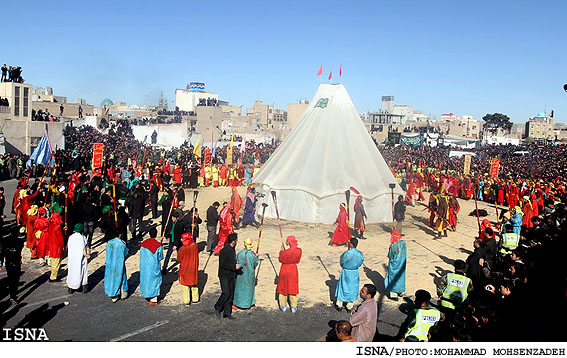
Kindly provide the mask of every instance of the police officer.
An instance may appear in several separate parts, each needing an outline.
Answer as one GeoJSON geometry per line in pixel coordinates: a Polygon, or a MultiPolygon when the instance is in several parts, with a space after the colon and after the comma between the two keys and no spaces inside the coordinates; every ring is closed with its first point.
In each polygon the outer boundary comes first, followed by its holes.
{"type": "Polygon", "coordinates": [[[505,232],[502,236],[500,253],[503,255],[508,255],[514,250],[518,247],[520,236],[513,231],[513,226],[508,224],[504,226],[505,232]]]}
{"type": "Polygon", "coordinates": [[[17,226],[16,224],[8,228],[4,228],[0,229],[0,271],[2,270],[2,266],[5,266],[8,279],[10,301],[13,305],[17,305],[17,296],[21,271],[21,252],[25,242],[24,238],[19,233],[17,226]],[[5,238],[4,235],[5,232],[9,233],[5,238]]]}
{"type": "Polygon", "coordinates": [[[428,341],[430,337],[430,329],[438,324],[443,318],[443,314],[436,309],[429,307],[429,303],[432,295],[426,290],[418,290],[415,294],[415,298],[414,303],[416,307],[413,312],[409,314],[407,320],[401,327],[408,327],[400,341],[414,342],[423,341],[428,341]]]}
{"type": "Polygon", "coordinates": [[[440,284],[437,288],[437,293],[440,298],[440,304],[444,313],[451,313],[454,311],[455,307],[461,305],[467,298],[469,293],[472,289],[472,283],[471,279],[465,276],[466,263],[462,260],[456,260],[453,265],[455,269],[455,273],[449,273],[442,279],[440,284]]]}

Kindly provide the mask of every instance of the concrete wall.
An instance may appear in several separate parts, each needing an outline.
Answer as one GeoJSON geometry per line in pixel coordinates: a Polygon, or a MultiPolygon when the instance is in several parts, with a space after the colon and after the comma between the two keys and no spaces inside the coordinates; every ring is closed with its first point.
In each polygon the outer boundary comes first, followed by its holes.
{"type": "Polygon", "coordinates": [[[218,94],[207,92],[192,92],[187,90],[181,89],[176,89],[175,94],[176,98],[175,100],[175,104],[179,109],[181,111],[194,111],[199,103],[199,99],[205,99],[209,98],[218,100],[218,94]]]}
{"type": "Polygon", "coordinates": [[[185,141],[189,139],[189,123],[183,122],[184,123],[164,124],[160,124],[144,126],[132,126],[135,138],[140,141],[144,141],[144,137],[147,136],[146,143],[151,145],[151,136],[155,129],[157,133],[157,145],[163,146],[168,148],[182,145],[185,141]]]}
{"type": "Polygon", "coordinates": [[[3,112],[2,119],[21,120],[31,119],[32,103],[32,84],[25,84],[10,82],[2,82],[0,85],[0,97],[8,99],[9,105],[9,115],[3,112]],[[16,88],[19,93],[19,105],[16,107],[16,88]],[[27,91],[27,97],[25,96],[27,91]]]}
{"type": "Polygon", "coordinates": [[[60,149],[64,149],[65,142],[63,132],[65,123],[61,122],[47,122],[19,121],[10,120],[0,123],[5,139],[5,144],[6,152],[30,155],[37,144],[45,132],[47,126],[49,139],[53,150],[60,149]]]}
{"type": "MultiPolygon", "coordinates": [[[[60,116],[60,107],[61,103],[49,102],[32,102],[32,107],[36,112],[40,109],[43,111],[48,110],[50,114],[57,117],[60,116]]],[[[63,103],[64,108],[63,115],[65,117],[78,117],[78,111],[79,103],[63,103]]],[[[83,116],[94,115],[94,105],[81,105],[83,112],[82,111],[83,116]]]]}

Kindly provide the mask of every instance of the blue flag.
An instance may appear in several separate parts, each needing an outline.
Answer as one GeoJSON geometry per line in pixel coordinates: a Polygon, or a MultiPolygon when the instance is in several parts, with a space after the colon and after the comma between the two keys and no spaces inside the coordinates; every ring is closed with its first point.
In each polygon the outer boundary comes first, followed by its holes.
{"type": "Polygon", "coordinates": [[[218,138],[217,141],[216,140],[213,146],[212,157],[215,157],[216,149],[218,141],[218,138]]]}
{"type": "Polygon", "coordinates": [[[46,132],[41,139],[38,145],[30,157],[26,164],[26,168],[30,167],[32,162],[30,161],[32,160],[36,163],[45,165],[52,168],[55,164],[54,158],[51,156],[52,152],[50,144],[46,132]]]}

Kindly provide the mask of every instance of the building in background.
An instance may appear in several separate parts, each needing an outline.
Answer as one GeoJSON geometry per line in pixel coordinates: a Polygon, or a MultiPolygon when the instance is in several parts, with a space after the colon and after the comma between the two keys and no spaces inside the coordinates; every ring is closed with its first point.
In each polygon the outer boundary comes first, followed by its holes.
{"type": "Polygon", "coordinates": [[[205,83],[192,82],[184,89],[176,89],[175,94],[175,103],[178,110],[190,112],[194,111],[196,106],[218,106],[218,94],[205,91],[205,83]]]}
{"type": "Polygon", "coordinates": [[[539,141],[548,141],[554,140],[554,125],[553,110],[549,116],[544,112],[538,114],[534,117],[528,120],[525,125],[525,131],[526,139],[530,140],[539,141]]]}
{"type": "Polygon", "coordinates": [[[309,105],[309,100],[305,99],[299,99],[298,103],[291,103],[287,105],[287,127],[292,130],[297,124],[305,111],[309,105]]]}
{"type": "MultiPolygon", "coordinates": [[[[47,130],[52,149],[64,149],[65,143],[63,133],[65,123],[61,121],[57,122],[32,121],[32,100],[32,85],[13,82],[2,82],[0,85],[0,97],[8,99],[8,106],[0,106],[0,138],[3,134],[4,139],[4,143],[0,143],[0,147],[3,144],[5,152],[30,155],[36,147],[44,134],[47,130]]],[[[43,104],[52,102],[38,102],[43,104]]]]}

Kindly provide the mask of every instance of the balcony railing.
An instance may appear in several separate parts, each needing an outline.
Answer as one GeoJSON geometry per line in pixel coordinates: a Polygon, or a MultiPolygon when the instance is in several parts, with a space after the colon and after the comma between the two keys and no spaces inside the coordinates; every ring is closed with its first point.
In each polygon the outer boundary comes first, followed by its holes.
{"type": "Polygon", "coordinates": [[[0,113],[11,113],[11,111],[9,106],[0,106],[0,113]]]}

